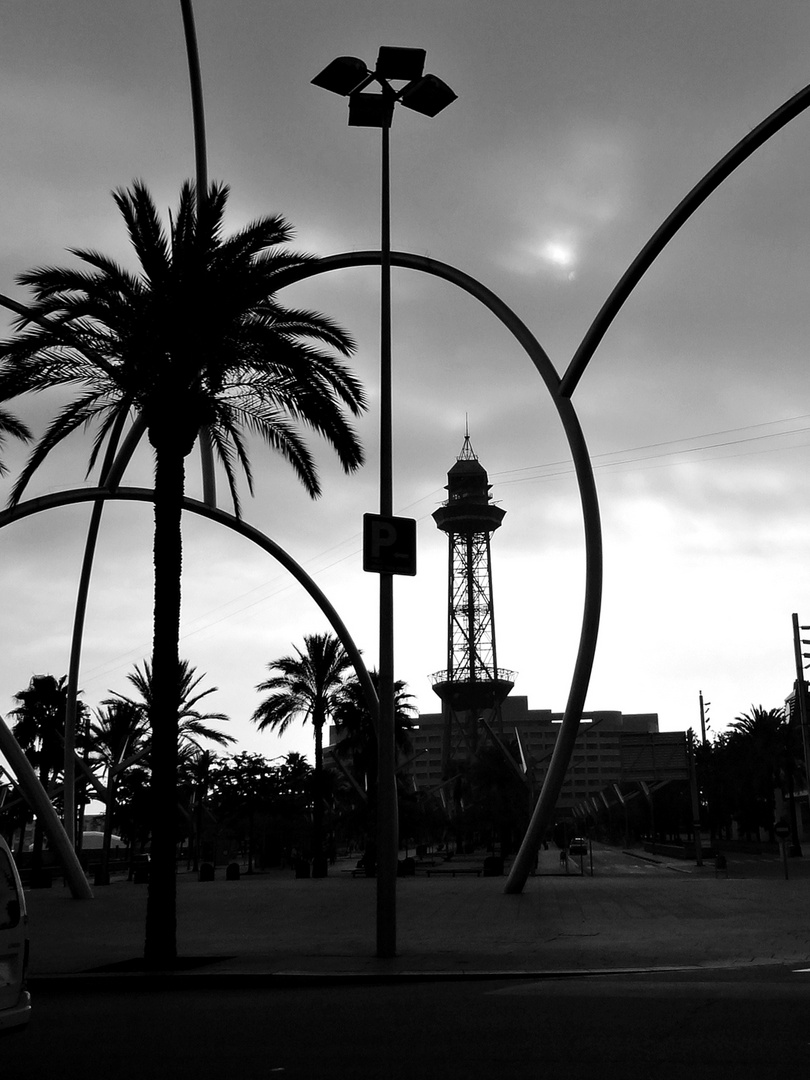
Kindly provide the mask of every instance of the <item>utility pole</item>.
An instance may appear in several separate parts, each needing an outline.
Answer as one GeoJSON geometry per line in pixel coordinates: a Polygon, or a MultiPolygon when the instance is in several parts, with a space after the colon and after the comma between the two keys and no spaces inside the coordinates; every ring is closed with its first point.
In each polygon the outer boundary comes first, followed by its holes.
{"type": "Polygon", "coordinates": [[[802,654],[801,645],[810,644],[810,640],[801,639],[801,631],[810,631],[810,626],[800,626],[798,614],[793,613],[792,618],[795,662],[796,668],[796,687],[795,692],[799,715],[805,768],[805,782],[807,790],[808,805],[810,806],[810,787],[807,782],[810,775],[810,754],[808,750],[808,689],[804,674],[803,658],[808,658],[810,654],[802,654]]]}
{"type": "MultiPolygon", "coordinates": [[[[705,747],[707,741],[706,730],[706,718],[704,700],[702,690],[699,693],[699,703],[701,727],[701,735],[702,743],[705,747]]],[[[711,703],[706,703],[707,705],[711,703]]]]}
{"type": "Polygon", "coordinates": [[[702,849],[702,842],[699,799],[696,770],[694,740],[691,727],[687,734],[688,751],[692,812],[693,822],[693,833],[695,846],[696,866],[703,866],[702,849]]]}

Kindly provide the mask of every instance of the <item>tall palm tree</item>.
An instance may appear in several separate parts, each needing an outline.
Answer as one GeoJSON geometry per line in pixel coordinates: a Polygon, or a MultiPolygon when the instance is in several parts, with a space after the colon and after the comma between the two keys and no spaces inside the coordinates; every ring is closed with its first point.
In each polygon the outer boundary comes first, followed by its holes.
{"type": "Polygon", "coordinates": [[[304,635],[304,650],[295,649],[295,655],[284,656],[268,664],[270,671],[277,673],[257,686],[257,692],[268,694],[251,717],[260,731],[270,729],[282,734],[294,720],[310,721],[315,733],[312,854],[314,876],[325,876],[327,872],[323,848],[323,726],[333,716],[342,697],[345,675],[352,664],[338,638],[331,634],[304,635]]]}
{"type": "Polygon", "coordinates": [[[35,293],[30,315],[18,318],[16,336],[0,344],[0,402],[57,386],[78,390],[38,440],[13,490],[10,502],[16,504],[39,465],[69,434],[89,424],[97,427],[89,467],[121,418],[135,412],[142,421],[154,453],[154,602],[152,668],[154,694],[149,718],[153,734],[152,787],[153,842],[144,954],[149,967],[171,966],[176,958],[175,807],[177,770],[178,684],[182,549],[181,516],[185,485],[185,459],[204,432],[225,472],[237,514],[236,470],[240,467],[253,488],[246,436],[255,433],[290,464],[312,498],[320,493],[316,466],[300,430],[303,425],[327,440],[348,473],[362,464],[362,449],[346,414],[358,415],[366,405],[359,383],[335,353],[350,356],[354,343],[334,322],[312,311],[284,309],[274,297],[285,271],[312,258],[280,248],[291,239],[291,227],[280,217],[264,217],[225,239],[222,226],[229,189],[215,183],[197,200],[193,184],[186,183],[167,233],[146,186],[138,182],[113,194],[140,265],[135,274],[95,250],[73,250],[83,267],[34,269],[17,279],[35,293]]]}

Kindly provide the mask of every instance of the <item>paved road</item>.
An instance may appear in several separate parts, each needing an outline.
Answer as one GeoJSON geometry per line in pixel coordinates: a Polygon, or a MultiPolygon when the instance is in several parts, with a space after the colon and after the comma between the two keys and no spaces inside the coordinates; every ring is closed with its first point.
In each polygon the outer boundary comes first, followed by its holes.
{"type": "MultiPolygon", "coordinates": [[[[209,957],[211,961],[199,974],[280,972],[292,970],[363,973],[427,972],[592,970],[664,965],[810,961],[810,860],[796,860],[790,881],[783,880],[777,860],[761,860],[748,867],[730,859],[728,878],[715,878],[714,869],[603,848],[594,851],[594,876],[561,872],[557,851],[541,851],[540,876],[530,879],[522,896],[504,896],[502,878],[440,876],[399,879],[397,897],[399,957],[386,963],[375,959],[376,881],[353,877],[338,865],[326,880],[297,880],[288,871],[241,877],[241,881],[200,882],[191,873],[178,876],[178,947],[183,957],[209,957]]],[[[146,887],[121,881],[97,892],[93,901],[75,901],[62,886],[29,892],[32,976],[65,975],[132,960],[142,955],[146,887]]]]}
{"type": "Polygon", "coordinates": [[[0,1075],[18,1080],[60,1080],[103,1075],[122,1080],[181,1076],[203,1080],[316,1080],[349,1077],[358,1080],[482,1080],[541,1077],[545,1080],[591,1080],[595,1077],[620,1077],[624,1080],[682,1080],[691,1073],[702,1080],[763,1080],[773,1075],[804,1075],[807,1069],[810,974],[783,966],[660,973],[650,975],[423,983],[397,986],[360,984],[247,990],[189,988],[111,993],[105,988],[38,992],[31,1030],[0,1043],[0,1075]]]}

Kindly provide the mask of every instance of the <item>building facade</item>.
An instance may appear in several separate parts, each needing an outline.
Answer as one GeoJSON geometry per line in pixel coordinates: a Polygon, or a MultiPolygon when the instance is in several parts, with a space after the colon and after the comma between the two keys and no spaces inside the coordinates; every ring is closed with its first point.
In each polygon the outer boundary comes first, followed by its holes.
{"type": "MultiPolygon", "coordinates": [[[[654,781],[658,775],[664,776],[674,760],[682,767],[685,744],[684,733],[659,733],[657,713],[624,714],[620,711],[593,711],[583,715],[578,736],[558,805],[560,814],[569,814],[586,799],[595,797],[614,784],[644,780],[654,781]]],[[[530,709],[526,696],[512,695],[501,704],[499,719],[481,720],[480,744],[488,742],[502,746],[538,793],[553,752],[563,714],[544,709],[530,709]]],[[[438,791],[452,779],[453,762],[443,771],[442,750],[446,719],[442,713],[420,714],[417,727],[411,734],[412,752],[401,773],[415,789],[424,792],[438,791]]]]}

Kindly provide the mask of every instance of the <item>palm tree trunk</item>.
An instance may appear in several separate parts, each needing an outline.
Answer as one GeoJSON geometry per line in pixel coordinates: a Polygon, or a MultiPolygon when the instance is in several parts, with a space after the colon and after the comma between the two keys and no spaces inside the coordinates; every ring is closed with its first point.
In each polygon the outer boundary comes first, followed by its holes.
{"type": "MultiPolygon", "coordinates": [[[[36,814],[34,821],[34,827],[31,864],[31,881],[33,887],[40,887],[46,879],[43,866],[44,830],[40,815],[36,814]]],[[[43,765],[40,769],[39,781],[44,792],[48,793],[49,769],[43,765]]]]}
{"type": "Polygon", "coordinates": [[[324,812],[323,789],[323,721],[318,718],[313,717],[313,723],[315,734],[315,763],[313,781],[313,823],[312,846],[313,877],[327,877],[327,862],[323,850],[323,830],[324,812]]]}
{"type": "Polygon", "coordinates": [[[176,445],[156,445],[154,563],[154,619],[152,665],[152,701],[150,711],[152,743],[151,766],[151,860],[147,904],[144,958],[149,968],[171,968],[176,960],[176,844],[177,830],[176,795],[178,751],[179,669],[182,551],[181,520],[184,485],[184,457],[176,445]]]}
{"type": "Polygon", "coordinates": [[[109,864],[113,829],[113,817],[115,806],[115,791],[117,783],[117,774],[111,767],[108,777],[104,829],[103,833],[101,861],[94,878],[94,885],[99,886],[105,886],[110,884],[109,864]]]}

